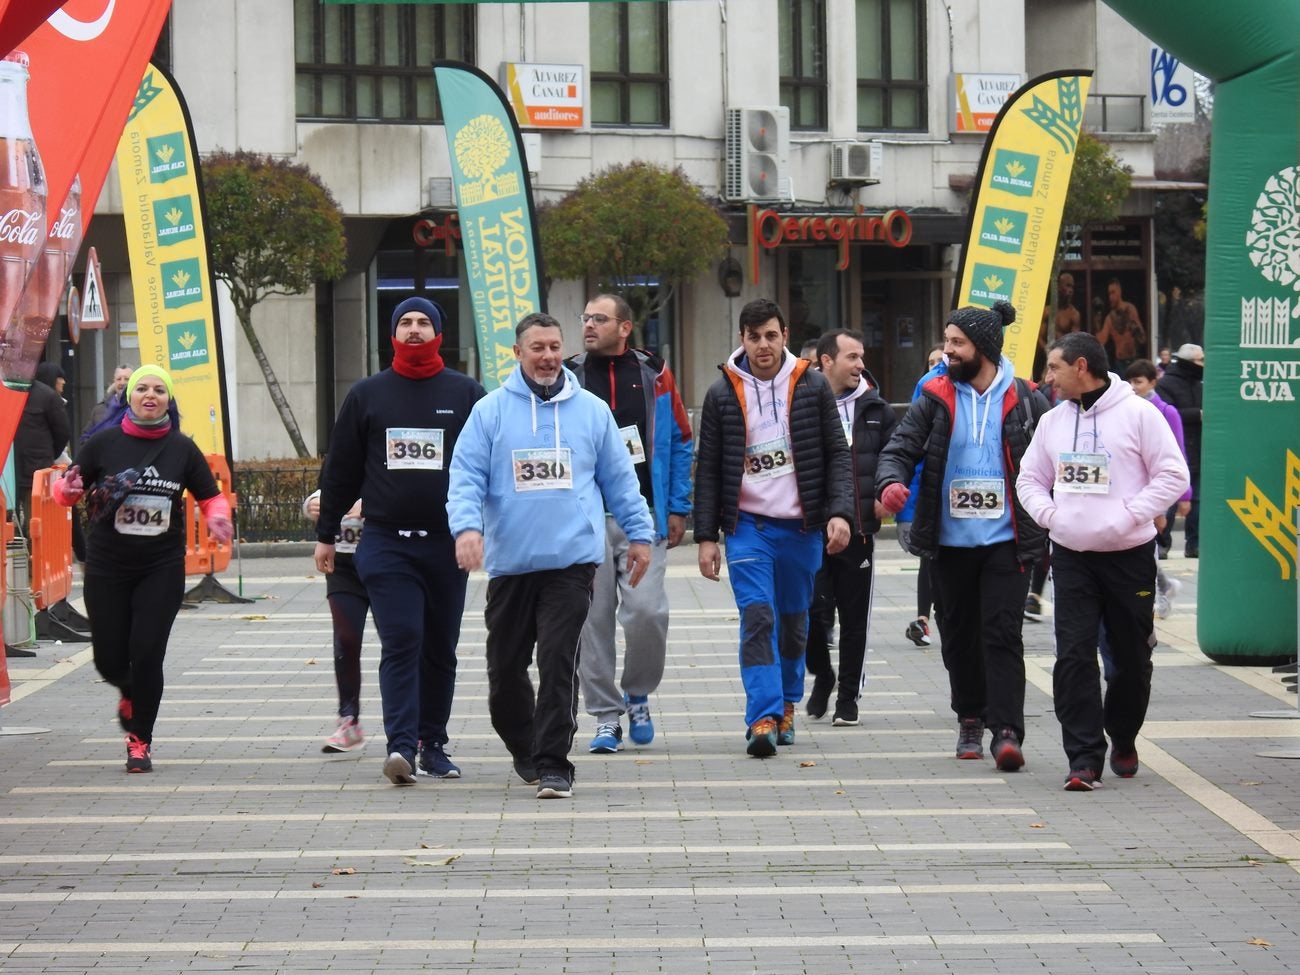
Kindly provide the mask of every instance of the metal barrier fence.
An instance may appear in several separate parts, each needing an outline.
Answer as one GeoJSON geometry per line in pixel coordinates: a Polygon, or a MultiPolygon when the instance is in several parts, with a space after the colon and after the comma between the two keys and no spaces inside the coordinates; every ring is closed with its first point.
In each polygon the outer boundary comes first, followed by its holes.
{"type": "Polygon", "coordinates": [[[313,541],[315,537],[313,526],[302,516],[302,501],[318,487],[319,466],[247,466],[237,462],[233,474],[234,489],[239,499],[237,526],[240,539],[245,542],[284,541],[313,541]]]}

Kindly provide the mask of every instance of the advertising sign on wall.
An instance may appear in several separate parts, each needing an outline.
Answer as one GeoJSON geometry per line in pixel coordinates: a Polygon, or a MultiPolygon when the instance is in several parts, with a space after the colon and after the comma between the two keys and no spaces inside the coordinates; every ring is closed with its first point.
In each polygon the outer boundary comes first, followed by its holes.
{"type": "Polygon", "coordinates": [[[1022,84],[1023,78],[1018,74],[987,74],[953,73],[950,88],[952,112],[949,127],[951,133],[970,133],[987,132],[992,126],[995,118],[1007,100],[1022,84]]]}
{"type": "Polygon", "coordinates": [[[520,127],[545,128],[580,128],[584,123],[584,68],[580,65],[540,64],[529,63],[505,63],[504,68],[504,87],[520,127]]]}

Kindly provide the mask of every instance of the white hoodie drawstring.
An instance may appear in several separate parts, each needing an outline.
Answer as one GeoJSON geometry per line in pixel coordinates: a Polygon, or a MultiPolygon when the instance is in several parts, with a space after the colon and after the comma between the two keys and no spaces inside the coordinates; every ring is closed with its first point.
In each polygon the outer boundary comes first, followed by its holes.
{"type": "MultiPolygon", "coordinates": [[[[988,395],[986,390],[986,406],[982,422],[978,423],[978,437],[973,440],[976,446],[983,446],[987,424],[993,401],[994,396],[988,395]]],[[[978,410],[978,397],[973,387],[969,387],[972,400],[972,421],[977,420],[979,415],[978,410]]]]}

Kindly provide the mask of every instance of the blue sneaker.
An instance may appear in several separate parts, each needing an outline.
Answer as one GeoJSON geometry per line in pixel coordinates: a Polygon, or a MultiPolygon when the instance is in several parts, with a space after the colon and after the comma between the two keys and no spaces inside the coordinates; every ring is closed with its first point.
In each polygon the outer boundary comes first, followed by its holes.
{"type": "Polygon", "coordinates": [[[616,723],[603,723],[597,726],[596,734],[590,742],[589,749],[591,753],[611,754],[622,750],[622,730],[620,724],[616,723]]]}
{"type": "Polygon", "coordinates": [[[421,747],[417,774],[432,777],[446,779],[457,779],[461,777],[461,771],[446,754],[443,745],[432,745],[421,747]]]}
{"type": "Polygon", "coordinates": [[[633,743],[641,746],[650,744],[654,738],[655,731],[648,704],[648,696],[644,695],[633,696],[626,694],[625,699],[629,721],[629,735],[633,743]]]}

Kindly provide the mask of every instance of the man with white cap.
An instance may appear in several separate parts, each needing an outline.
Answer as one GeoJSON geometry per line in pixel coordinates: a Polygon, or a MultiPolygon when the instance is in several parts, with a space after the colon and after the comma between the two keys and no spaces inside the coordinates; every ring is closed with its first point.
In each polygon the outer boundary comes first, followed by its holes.
{"type": "Polygon", "coordinates": [[[360,497],[367,522],[353,561],[369,598],[382,645],[379,674],[387,746],[383,774],[396,785],[414,784],[417,770],[437,778],[459,778],[461,771],[446,754],[447,728],[454,692],[457,647],[468,577],[458,566],[445,508],[451,455],[474,404],[486,394],[474,379],[444,366],[440,353],[445,315],[437,304],[418,296],[399,303],[391,318],[392,367],[357,383],[348,394],[338,416],[322,471],[315,563],[320,572],[334,571],[335,541],[343,517],[360,497]]]}

